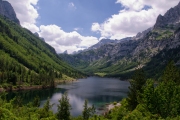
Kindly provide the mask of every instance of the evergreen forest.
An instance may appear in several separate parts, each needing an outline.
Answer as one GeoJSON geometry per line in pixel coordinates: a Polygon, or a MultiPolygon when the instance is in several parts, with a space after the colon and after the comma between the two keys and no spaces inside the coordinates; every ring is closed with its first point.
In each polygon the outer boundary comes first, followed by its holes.
{"type": "Polygon", "coordinates": [[[10,90],[17,89],[21,89],[21,87],[38,86],[44,87],[44,88],[48,87],[52,87],[56,84],[54,83],[63,80],[72,80],[78,78],[84,77],[84,75],[80,72],[76,70],[71,67],[66,63],[60,59],[53,48],[38,37],[28,30],[24,28],[5,17],[0,16],[0,89],[2,91],[1,89],[10,90]]]}

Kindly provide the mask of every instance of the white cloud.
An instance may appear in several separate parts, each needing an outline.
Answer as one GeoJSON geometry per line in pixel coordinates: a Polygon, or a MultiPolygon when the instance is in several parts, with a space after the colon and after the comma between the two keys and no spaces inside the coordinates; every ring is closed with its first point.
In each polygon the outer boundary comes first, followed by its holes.
{"type": "Polygon", "coordinates": [[[83,31],[83,28],[77,27],[73,29],[76,31],[83,31]]]}
{"type": "Polygon", "coordinates": [[[73,2],[70,2],[68,5],[69,8],[73,10],[76,10],[77,9],[73,2]]]}
{"type": "Polygon", "coordinates": [[[69,3],[69,7],[74,7],[75,6],[74,3],[70,2],[72,3],[69,3]]]}
{"type": "Polygon", "coordinates": [[[134,36],[135,34],[144,30],[148,28],[153,26],[155,23],[156,19],[159,14],[163,14],[169,9],[172,7],[173,7],[178,4],[179,0],[171,0],[171,2],[168,1],[170,0],[117,0],[117,3],[119,3],[123,5],[124,7],[124,9],[119,11],[119,13],[112,16],[102,23],[93,23],[92,26],[91,30],[95,32],[99,32],[101,33],[101,37],[106,37],[114,39],[119,39],[130,36],[134,36]],[[150,6],[152,8],[147,10],[144,9],[146,6],[150,6]]]}
{"type": "Polygon", "coordinates": [[[34,24],[36,24],[36,20],[39,16],[39,15],[36,8],[33,6],[36,6],[38,2],[38,0],[8,0],[6,1],[10,2],[14,9],[18,18],[19,19],[22,26],[26,28],[27,28],[33,32],[37,32],[38,31],[38,27],[34,24]]]}
{"type": "Polygon", "coordinates": [[[100,27],[102,27],[98,24],[100,23],[93,23],[92,25],[92,29],[91,27],[92,31],[101,31],[100,27]]]}
{"type": "Polygon", "coordinates": [[[26,22],[24,24],[23,22],[23,27],[27,28],[34,33],[38,31],[39,31],[39,27],[38,27],[34,24],[33,24],[26,22]]]}
{"type": "Polygon", "coordinates": [[[59,53],[64,52],[66,49],[68,52],[69,53],[73,53],[71,52],[81,50],[88,47],[89,47],[94,44],[98,42],[98,39],[96,37],[88,36],[83,36],[79,34],[79,33],[75,31],[71,32],[68,33],[64,31],[59,27],[56,25],[50,25],[44,26],[46,25],[41,25],[40,27],[40,31],[39,33],[41,37],[45,38],[46,42],[53,46],[56,50],[59,53]]]}
{"type": "Polygon", "coordinates": [[[117,3],[120,3],[127,9],[138,11],[139,11],[144,7],[143,2],[143,0],[117,0],[117,3]]]}
{"type": "MultiPolygon", "coordinates": [[[[66,50],[69,52],[67,53],[71,53],[75,51],[81,50],[85,48],[89,47],[94,44],[98,42],[98,40],[96,37],[88,36],[87,37],[85,36],[80,35],[77,31],[81,31],[84,29],[80,28],[75,28],[74,31],[68,33],[64,31],[59,27],[56,25],[46,25],[48,26],[42,25],[39,27],[36,26],[36,21],[39,16],[37,9],[39,7],[37,6],[38,0],[8,0],[8,2],[10,2],[13,7],[22,26],[30,30],[34,33],[34,32],[38,32],[39,33],[41,37],[45,38],[45,41],[49,44],[55,48],[58,53],[64,52],[66,50]]],[[[71,1],[68,6],[70,9],[75,10],[76,8],[76,6],[71,1]]]]}

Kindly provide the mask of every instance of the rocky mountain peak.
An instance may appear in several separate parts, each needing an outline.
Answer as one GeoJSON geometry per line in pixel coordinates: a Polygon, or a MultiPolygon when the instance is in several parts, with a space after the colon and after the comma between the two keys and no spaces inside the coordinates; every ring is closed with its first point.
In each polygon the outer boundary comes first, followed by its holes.
{"type": "Polygon", "coordinates": [[[136,40],[143,39],[146,35],[146,34],[152,30],[154,28],[151,27],[141,32],[137,33],[138,34],[130,39],[132,40],[136,40]]]}
{"type": "Polygon", "coordinates": [[[34,35],[41,39],[43,41],[45,41],[45,39],[39,36],[40,35],[36,32],[35,31],[34,35]]]}
{"type": "Polygon", "coordinates": [[[168,25],[175,25],[179,23],[180,23],[180,2],[178,5],[173,8],[169,9],[164,15],[165,16],[159,15],[158,17],[155,25],[154,26],[155,30],[157,28],[162,28],[167,26],[168,25]]]}
{"type": "Polygon", "coordinates": [[[66,50],[62,53],[64,54],[68,54],[68,51],[66,50]]]}
{"type": "Polygon", "coordinates": [[[119,40],[106,39],[101,39],[98,43],[94,45],[87,49],[96,49],[100,47],[101,46],[106,45],[104,44],[117,43],[118,41],[119,40]]]}
{"type": "Polygon", "coordinates": [[[16,16],[16,14],[13,8],[9,2],[0,0],[0,15],[4,16],[15,22],[20,25],[20,22],[16,16]]]}

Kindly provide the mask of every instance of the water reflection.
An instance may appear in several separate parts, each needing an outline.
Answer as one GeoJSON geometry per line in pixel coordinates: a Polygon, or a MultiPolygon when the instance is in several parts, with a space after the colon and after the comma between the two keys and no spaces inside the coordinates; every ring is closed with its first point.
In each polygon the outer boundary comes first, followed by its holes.
{"type": "Polygon", "coordinates": [[[35,96],[40,96],[41,102],[41,107],[43,106],[49,96],[50,100],[50,103],[54,105],[52,109],[54,113],[57,112],[57,105],[59,104],[58,101],[61,97],[64,92],[68,92],[68,95],[70,103],[72,108],[71,113],[71,115],[76,116],[82,114],[83,106],[85,100],[86,98],[89,102],[89,106],[90,105],[94,104],[96,108],[100,108],[101,107],[107,103],[116,101],[120,101],[123,98],[127,96],[128,86],[129,86],[129,82],[125,81],[121,81],[117,79],[108,78],[90,77],[85,79],[81,79],[76,82],[71,83],[62,85],[58,85],[56,89],[40,90],[29,91],[21,92],[17,92],[8,94],[9,99],[14,97],[13,96],[19,95],[21,96],[25,99],[25,103],[26,102],[32,101],[35,96]]]}

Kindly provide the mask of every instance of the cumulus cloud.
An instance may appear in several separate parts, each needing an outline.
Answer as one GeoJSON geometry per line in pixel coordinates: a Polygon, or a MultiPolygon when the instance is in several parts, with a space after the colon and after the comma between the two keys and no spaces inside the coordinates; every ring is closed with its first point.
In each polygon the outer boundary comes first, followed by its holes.
{"type": "MultiPolygon", "coordinates": [[[[57,52],[60,53],[64,52],[66,50],[69,52],[67,53],[72,53],[72,52],[84,49],[98,42],[98,40],[96,37],[88,36],[84,36],[80,35],[77,31],[81,31],[84,29],[80,28],[76,28],[74,29],[75,31],[69,32],[69,33],[62,30],[61,27],[60,27],[56,25],[46,25],[48,26],[42,25],[39,27],[36,26],[36,21],[39,16],[37,9],[39,7],[37,6],[38,0],[8,0],[12,5],[22,26],[30,30],[34,33],[34,32],[38,32],[39,33],[41,37],[45,38],[45,41],[49,44],[54,47],[57,52]]],[[[76,8],[76,6],[72,2],[68,4],[68,7],[73,10],[77,9],[76,8]]]]}
{"type": "Polygon", "coordinates": [[[120,4],[125,8],[122,10],[120,10],[118,14],[113,15],[105,21],[102,23],[93,23],[91,29],[92,31],[96,32],[100,32],[102,38],[103,37],[115,39],[119,39],[130,36],[134,36],[135,34],[144,30],[148,28],[153,26],[155,23],[156,19],[159,14],[163,14],[170,8],[178,4],[179,0],[171,0],[171,2],[168,0],[117,0],[116,4],[117,3],[120,4]],[[149,7],[149,9],[145,9],[148,5],[149,7]]]}
{"type": "Polygon", "coordinates": [[[39,33],[41,37],[45,38],[46,42],[53,46],[59,54],[65,51],[66,50],[69,52],[67,53],[72,53],[74,51],[83,50],[81,49],[87,48],[94,44],[98,42],[98,39],[96,37],[88,36],[83,36],[81,35],[77,32],[76,31],[70,32],[69,33],[62,30],[59,26],[55,25],[50,25],[44,26],[46,25],[42,25],[41,24],[39,33]]]}
{"type": "Polygon", "coordinates": [[[36,20],[39,16],[39,15],[36,8],[35,9],[36,4],[37,6],[38,0],[8,0],[6,1],[10,2],[14,9],[18,18],[19,19],[22,26],[26,28],[27,28],[33,32],[37,32],[39,30],[37,26],[36,25],[36,20]]]}

